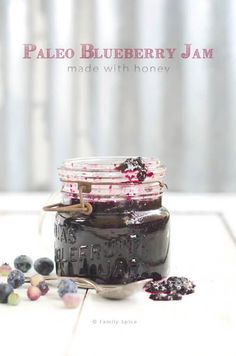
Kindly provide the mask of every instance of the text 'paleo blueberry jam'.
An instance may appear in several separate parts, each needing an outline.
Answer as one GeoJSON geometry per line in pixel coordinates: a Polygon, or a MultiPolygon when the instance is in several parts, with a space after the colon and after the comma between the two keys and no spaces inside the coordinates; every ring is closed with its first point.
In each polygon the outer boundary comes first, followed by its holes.
{"type": "Polygon", "coordinates": [[[169,212],[162,205],[162,195],[165,185],[164,180],[165,168],[158,160],[147,158],[104,157],[100,158],[72,159],[66,160],[59,169],[59,176],[62,183],[62,190],[63,198],[61,203],[46,208],[57,211],[55,222],[55,255],[56,271],[59,276],[78,276],[90,278],[98,283],[111,284],[122,284],[150,277],[156,279],[167,276],[169,251],[169,212]]]}

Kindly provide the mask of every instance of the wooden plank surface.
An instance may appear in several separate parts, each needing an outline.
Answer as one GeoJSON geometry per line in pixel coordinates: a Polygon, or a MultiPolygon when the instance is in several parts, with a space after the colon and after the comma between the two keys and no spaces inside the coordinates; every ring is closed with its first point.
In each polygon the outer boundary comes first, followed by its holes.
{"type": "MultiPolygon", "coordinates": [[[[43,355],[48,356],[54,355],[63,356],[68,348],[77,324],[80,308],[72,310],[65,309],[62,302],[58,296],[56,286],[50,287],[49,293],[35,302],[28,300],[26,293],[27,287],[25,286],[16,290],[22,297],[20,305],[16,307],[0,304],[0,339],[1,348],[0,355],[12,356],[16,355],[33,356],[43,355]]],[[[0,264],[7,262],[13,266],[13,259],[20,254],[26,254],[32,257],[34,260],[39,257],[46,256],[53,257],[53,236],[51,241],[46,241],[45,236],[38,235],[38,228],[39,218],[38,214],[25,214],[7,213],[0,215],[0,264]]],[[[81,303],[80,307],[82,307],[82,302],[86,292],[85,290],[79,290],[81,297],[81,303]]],[[[0,277],[0,282],[4,282],[6,278],[0,277]]]]}
{"type": "Polygon", "coordinates": [[[92,355],[97,352],[108,356],[112,351],[112,355],[145,354],[154,354],[191,356],[208,355],[236,355],[235,339],[236,325],[235,299],[236,291],[236,248],[220,219],[217,215],[210,215],[172,215],[172,254],[171,275],[182,275],[194,280],[197,285],[195,294],[184,297],[182,301],[168,302],[153,302],[144,291],[127,300],[115,302],[102,300],[95,295],[93,291],[89,291],[81,316],[71,349],[70,355],[77,355],[76,345],[80,345],[80,352],[92,355]]]}
{"type": "MultiPolygon", "coordinates": [[[[203,197],[177,196],[173,195],[168,197],[168,204],[173,212],[171,222],[171,275],[182,275],[194,280],[197,284],[196,293],[185,297],[182,301],[170,302],[154,302],[148,299],[148,295],[144,292],[122,301],[108,301],[97,297],[93,291],[80,290],[82,304],[78,310],[66,310],[57,296],[56,288],[51,288],[49,297],[43,297],[37,302],[26,301],[25,288],[19,289],[23,299],[19,307],[12,307],[0,304],[0,320],[1,349],[8,356],[20,354],[29,355],[42,355],[73,356],[85,354],[90,356],[96,354],[100,355],[157,354],[190,356],[215,355],[236,356],[234,341],[236,330],[236,310],[235,306],[236,284],[236,243],[230,210],[236,199],[224,197],[203,197]]],[[[39,195],[32,200],[32,195],[25,196],[24,203],[12,206],[12,201],[23,200],[18,197],[9,197],[5,196],[0,201],[0,263],[7,261],[11,263],[14,256],[23,253],[29,254],[34,258],[44,255],[53,256],[53,236],[50,240],[53,216],[46,218],[43,229],[44,233],[40,238],[38,233],[39,211],[38,207],[45,199],[46,195],[39,195]],[[26,208],[32,205],[32,210],[26,208]]]]}

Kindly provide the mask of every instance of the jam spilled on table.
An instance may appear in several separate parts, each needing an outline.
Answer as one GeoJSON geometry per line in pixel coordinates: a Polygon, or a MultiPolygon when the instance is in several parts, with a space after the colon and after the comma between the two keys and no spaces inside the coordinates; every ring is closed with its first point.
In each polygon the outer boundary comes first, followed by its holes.
{"type": "MultiPolygon", "coordinates": [[[[109,284],[121,284],[148,278],[158,280],[167,276],[169,255],[169,211],[161,205],[161,195],[153,197],[133,199],[129,197],[113,201],[109,199],[101,200],[87,197],[87,201],[92,205],[93,211],[89,216],[78,213],[57,213],[55,224],[55,253],[56,271],[59,276],[78,276],[90,278],[98,283],[109,284]]],[[[146,177],[151,177],[153,173],[149,172],[141,157],[129,158],[119,165],[114,165],[115,169],[125,174],[126,182],[119,184],[134,183],[143,183],[146,177]]],[[[71,200],[72,205],[80,202],[75,195],[71,200]]]]}
{"type": "Polygon", "coordinates": [[[184,295],[186,295],[194,293],[195,285],[192,281],[185,277],[180,277],[172,276],[174,277],[169,277],[168,279],[161,281],[152,281],[145,286],[145,291],[151,294],[149,298],[155,301],[162,301],[181,300],[184,295]]]}

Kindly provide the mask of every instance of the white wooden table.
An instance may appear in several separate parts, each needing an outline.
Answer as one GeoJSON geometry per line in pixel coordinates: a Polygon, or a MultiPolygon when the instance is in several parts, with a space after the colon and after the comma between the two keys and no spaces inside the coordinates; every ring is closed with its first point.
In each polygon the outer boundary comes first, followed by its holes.
{"type": "MultiPolygon", "coordinates": [[[[166,194],[164,204],[171,212],[171,275],[182,275],[194,280],[197,285],[195,294],[184,297],[182,301],[168,302],[155,302],[149,299],[147,293],[142,292],[126,300],[114,301],[99,299],[92,290],[80,290],[81,301],[80,308],[71,310],[64,308],[57,295],[56,289],[51,288],[49,294],[34,302],[27,300],[25,287],[18,290],[22,297],[20,305],[16,307],[0,304],[0,355],[48,356],[107,355],[161,355],[170,356],[174,355],[189,356],[231,356],[236,355],[236,223],[235,215],[236,195],[194,195],[166,194]]],[[[0,263],[7,262],[12,264],[14,257],[20,254],[28,254],[34,259],[44,256],[53,257],[53,215],[47,215],[43,225],[41,238],[38,231],[40,216],[40,210],[47,198],[48,194],[0,194],[0,263]]]]}

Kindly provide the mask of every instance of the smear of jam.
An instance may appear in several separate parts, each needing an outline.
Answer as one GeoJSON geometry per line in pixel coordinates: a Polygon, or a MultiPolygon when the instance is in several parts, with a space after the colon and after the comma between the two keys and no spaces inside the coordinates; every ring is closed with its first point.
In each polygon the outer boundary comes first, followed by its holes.
{"type": "Polygon", "coordinates": [[[147,284],[145,288],[146,292],[151,293],[149,298],[155,301],[162,301],[181,300],[184,295],[186,295],[194,293],[195,285],[192,281],[185,277],[178,277],[174,276],[162,281],[153,281],[147,284]]]}
{"type": "Polygon", "coordinates": [[[115,168],[118,170],[124,173],[126,173],[125,176],[130,182],[143,182],[147,176],[149,177],[153,175],[153,173],[152,172],[148,172],[147,168],[142,158],[140,157],[136,157],[138,158],[128,158],[117,167],[115,168]]]}

